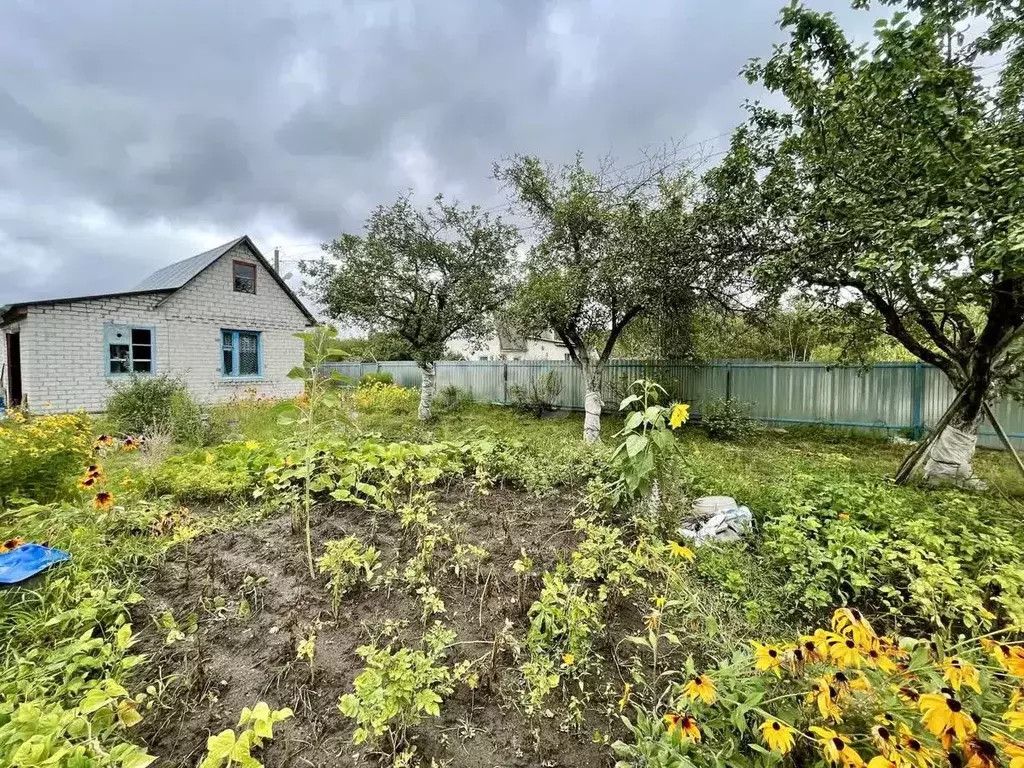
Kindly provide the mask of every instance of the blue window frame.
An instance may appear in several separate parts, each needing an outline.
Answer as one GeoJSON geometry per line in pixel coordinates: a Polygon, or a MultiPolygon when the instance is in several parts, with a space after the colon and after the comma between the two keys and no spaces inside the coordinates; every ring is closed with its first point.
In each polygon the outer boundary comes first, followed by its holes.
{"type": "Polygon", "coordinates": [[[104,368],[107,376],[115,376],[137,374],[151,374],[156,372],[155,338],[155,328],[148,326],[138,326],[107,324],[104,330],[104,368]]]}
{"type": "Polygon", "coordinates": [[[221,330],[221,357],[222,373],[223,377],[240,378],[254,378],[262,376],[262,348],[260,332],[231,330],[221,330]]]}

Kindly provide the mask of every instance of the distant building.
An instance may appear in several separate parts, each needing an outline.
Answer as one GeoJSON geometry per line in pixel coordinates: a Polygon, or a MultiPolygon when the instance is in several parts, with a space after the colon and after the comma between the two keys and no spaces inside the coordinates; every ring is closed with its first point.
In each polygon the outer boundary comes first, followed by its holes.
{"type": "Polygon", "coordinates": [[[526,335],[513,332],[499,323],[497,333],[488,338],[472,342],[460,338],[452,339],[447,346],[447,354],[469,360],[570,360],[568,349],[557,337],[553,331],[548,331],[535,335],[526,335]]]}

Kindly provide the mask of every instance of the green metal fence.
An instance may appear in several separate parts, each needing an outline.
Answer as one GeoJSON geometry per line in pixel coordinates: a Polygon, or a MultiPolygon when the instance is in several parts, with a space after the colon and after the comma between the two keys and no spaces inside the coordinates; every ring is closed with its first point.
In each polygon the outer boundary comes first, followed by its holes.
{"type": "MultiPolygon", "coordinates": [[[[669,361],[613,360],[607,366],[602,393],[607,407],[615,407],[634,379],[650,378],[665,387],[673,399],[690,403],[692,413],[699,417],[702,403],[714,398],[733,397],[750,405],[752,416],[763,422],[777,424],[815,424],[894,432],[919,437],[938,421],[956,393],[940,370],[918,363],[883,363],[868,369],[812,363],[717,363],[698,365],[669,361]]],[[[442,361],[437,364],[437,388],[453,385],[471,391],[478,402],[511,404],[514,386],[526,387],[548,372],[556,371],[563,385],[556,404],[564,408],[583,409],[584,387],[580,370],[569,361],[442,361]]],[[[419,387],[421,373],[414,362],[386,362],[378,363],[336,363],[325,366],[354,381],[371,372],[390,372],[398,385],[419,387]]],[[[993,410],[1016,447],[1024,449],[1024,408],[1012,400],[998,403],[993,410]]],[[[984,425],[978,444],[994,448],[1003,447],[989,424],[984,425]]]]}

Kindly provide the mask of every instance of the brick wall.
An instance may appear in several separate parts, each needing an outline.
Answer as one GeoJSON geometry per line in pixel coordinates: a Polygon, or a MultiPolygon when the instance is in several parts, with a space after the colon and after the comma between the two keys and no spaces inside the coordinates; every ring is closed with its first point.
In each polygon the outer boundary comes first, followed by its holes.
{"type": "Polygon", "coordinates": [[[182,379],[196,398],[203,402],[224,401],[249,389],[277,398],[300,394],[303,383],[286,378],[289,370],[303,361],[303,342],[293,336],[309,321],[242,243],[176,293],[117,297],[58,304],[31,306],[21,328],[23,388],[33,412],[55,412],[75,410],[102,411],[114,385],[125,378],[108,376],[104,329],[107,324],[141,325],[155,328],[156,371],[182,379]],[[263,374],[254,380],[223,377],[221,371],[221,329],[261,331],[263,374]],[[257,291],[256,295],[233,292],[232,261],[237,259],[257,266],[257,291]]]}

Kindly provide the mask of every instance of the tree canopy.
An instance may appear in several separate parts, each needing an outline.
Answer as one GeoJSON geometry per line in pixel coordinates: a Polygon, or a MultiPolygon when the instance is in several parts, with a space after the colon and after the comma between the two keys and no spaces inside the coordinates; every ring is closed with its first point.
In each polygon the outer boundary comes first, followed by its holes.
{"type": "Polygon", "coordinates": [[[586,385],[584,438],[595,441],[598,437],[603,369],[623,331],[640,316],[659,307],[681,307],[697,293],[717,284],[723,262],[709,264],[700,251],[689,248],[692,229],[689,215],[695,182],[694,174],[675,163],[671,155],[662,153],[632,167],[620,168],[605,162],[596,169],[587,168],[579,154],[573,163],[556,168],[535,157],[518,156],[495,168],[495,176],[509,188],[514,206],[530,221],[535,244],[528,251],[524,278],[517,291],[511,314],[526,327],[551,328],[568,348],[571,359],[582,369],[586,385]]]}
{"type": "Polygon", "coordinates": [[[380,206],[369,216],[363,235],[345,234],[324,246],[325,256],[318,261],[301,265],[308,278],[306,289],[323,305],[330,316],[372,331],[392,335],[404,341],[423,372],[420,418],[429,418],[433,388],[434,362],[443,356],[446,343],[456,334],[473,339],[491,332],[493,314],[507,299],[512,289],[511,261],[520,238],[517,229],[475,207],[465,208],[446,203],[439,195],[427,209],[417,209],[406,196],[389,206],[380,206]]]}
{"type": "Polygon", "coordinates": [[[729,156],[706,177],[717,225],[713,235],[721,251],[749,250],[763,260],[759,270],[761,290],[778,295],[791,288],[883,329],[916,357],[943,370],[964,395],[953,427],[976,433],[985,398],[1007,388],[1018,377],[1024,316],[1024,126],[1020,120],[1024,61],[1020,4],[1006,0],[907,0],[904,11],[877,22],[871,46],[855,46],[831,14],[815,12],[794,3],[782,11],[781,26],[790,36],[767,60],[751,60],[745,75],[789,103],[784,109],[751,103],[749,120],[735,132],[729,156]]]}

